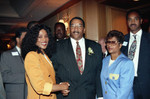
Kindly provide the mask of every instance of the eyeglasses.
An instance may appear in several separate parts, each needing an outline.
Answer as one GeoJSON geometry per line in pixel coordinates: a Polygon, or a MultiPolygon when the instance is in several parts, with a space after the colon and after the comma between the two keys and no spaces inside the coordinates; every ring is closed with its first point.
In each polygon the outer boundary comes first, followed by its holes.
{"type": "Polygon", "coordinates": [[[120,42],[117,41],[106,41],[106,43],[105,41],[106,45],[110,45],[110,43],[113,47],[114,46],[118,43],[120,42]]]}
{"type": "Polygon", "coordinates": [[[71,24],[71,28],[76,28],[74,27],[82,28],[84,26],[81,24],[71,24]]]}

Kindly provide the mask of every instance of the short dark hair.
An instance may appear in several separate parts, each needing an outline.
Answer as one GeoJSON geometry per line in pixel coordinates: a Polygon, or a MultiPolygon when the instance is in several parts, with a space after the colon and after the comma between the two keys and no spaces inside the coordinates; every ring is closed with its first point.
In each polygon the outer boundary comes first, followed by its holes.
{"type": "Polygon", "coordinates": [[[39,24],[39,22],[37,21],[30,21],[27,26],[27,29],[30,29],[37,24],[39,24]]]}
{"type": "Polygon", "coordinates": [[[83,19],[79,17],[75,17],[71,19],[69,25],[71,26],[72,21],[75,19],[81,20],[84,28],[85,28],[85,23],[83,19]]]}
{"type": "Polygon", "coordinates": [[[126,15],[126,19],[128,19],[128,15],[133,12],[137,13],[138,14],[140,19],[142,18],[142,16],[139,10],[135,9],[131,9],[133,10],[129,10],[126,15]]]}
{"type": "Polygon", "coordinates": [[[64,23],[58,22],[56,24],[55,22],[54,31],[55,33],[57,25],[61,25],[63,27],[64,31],[66,31],[64,23]]]}
{"type": "Polygon", "coordinates": [[[27,32],[27,28],[23,27],[21,27],[16,31],[15,36],[15,38],[20,38],[20,37],[22,33],[23,32],[27,32]]]}
{"type": "Polygon", "coordinates": [[[107,42],[108,40],[109,39],[113,37],[116,37],[119,43],[123,44],[124,40],[124,34],[122,32],[115,30],[110,31],[107,35],[106,40],[107,42]]]}
{"type": "Polygon", "coordinates": [[[46,49],[44,50],[45,52],[49,57],[50,59],[52,55],[52,54],[55,50],[55,44],[54,44],[55,42],[51,32],[50,28],[45,25],[39,24],[36,25],[28,31],[28,32],[25,36],[22,42],[21,50],[23,59],[24,59],[27,53],[31,51],[37,51],[38,53],[42,53],[40,49],[36,44],[39,34],[40,30],[44,29],[47,33],[49,38],[49,41],[46,49]]]}

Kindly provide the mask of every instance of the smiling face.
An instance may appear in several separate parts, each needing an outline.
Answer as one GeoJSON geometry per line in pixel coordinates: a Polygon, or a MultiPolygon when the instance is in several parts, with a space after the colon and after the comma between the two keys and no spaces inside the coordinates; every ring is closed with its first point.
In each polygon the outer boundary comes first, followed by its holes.
{"type": "Polygon", "coordinates": [[[116,37],[111,37],[113,38],[109,38],[106,42],[106,45],[109,53],[111,54],[120,53],[120,50],[122,46],[123,45],[119,43],[116,37]]]}
{"type": "Polygon", "coordinates": [[[65,28],[60,24],[59,23],[56,27],[55,35],[57,39],[64,39],[65,37],[65,28]]]}
{"type": "Polygon", "coordinates": [[[73,39],[78,40],[80,40],[83,36],[84,31],[85,33],[85,27],[84,29],[82,21],[78,19],[73,19],[75,20],[72,20],[70,28],[70,35],[73,39]]]}
{"type": "Polygon", "coordinates": [[[129,27],[131,32],[135,34],[136,33],[141,29],[142,20],[139,15],[139,14],[135,12],[131,12],[128,16],[127,19],[127,23],[129,27]]]}
{"type": "Polygon", "coordinates": [[[42,50],[46,49],[49,41],[49,38],[47,32],[43,29],[39,31],[39,34],[37,40],[36,45],[42,50]]]}

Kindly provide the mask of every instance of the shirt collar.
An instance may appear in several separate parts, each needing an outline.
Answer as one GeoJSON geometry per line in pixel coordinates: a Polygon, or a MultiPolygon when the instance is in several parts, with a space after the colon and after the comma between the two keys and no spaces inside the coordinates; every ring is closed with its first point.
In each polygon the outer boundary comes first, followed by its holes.
{"type": "MultiPolygon", "coordinates": [[[[76,43],[78,41],[76,40],[71,37],[69,38],[71,38],[71,42],[76,43]]],[[[83,42],[84,42],[84,38],[82,37],[79,41],[78,39],[79,44],[83,42]]]]}
{"type": "Polygon", "coordinates": [[[21,50],[17,45],[16,48],[19,53],[20,54],[21,54],[21,50]]]}
{"type": "Polygon", "coordinates": [[[135,34],[130,31],[130,37],[133,37],[133,35],[137,35],[137,36],[141,37],[142,33],[142,29],[141,29],[135,34]]]}

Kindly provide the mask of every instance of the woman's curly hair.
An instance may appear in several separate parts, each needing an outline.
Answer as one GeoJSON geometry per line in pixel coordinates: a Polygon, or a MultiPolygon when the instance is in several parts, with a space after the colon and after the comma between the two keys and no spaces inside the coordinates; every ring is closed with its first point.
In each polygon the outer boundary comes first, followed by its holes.
{"type": "Polygon", "coordinates": [[[45,25],[39,24],[36,25],[29,30],[25,36],[22,42],[21,49],[21,51],[23,59],[25,59],[26,54],[31,51],[37,51],[38,53],[42,53],[40,49],[36,44],[37,40],[40,30],[44,29],[44,31],[45,29],[47,33],[49,38],[49,41],[46,49],[44,50],[46,54],[47,54],[50,59],[52,55],[52,54],[55,50],[55,42],[53,36],[51,32],[51,29],[45,25]]]}

